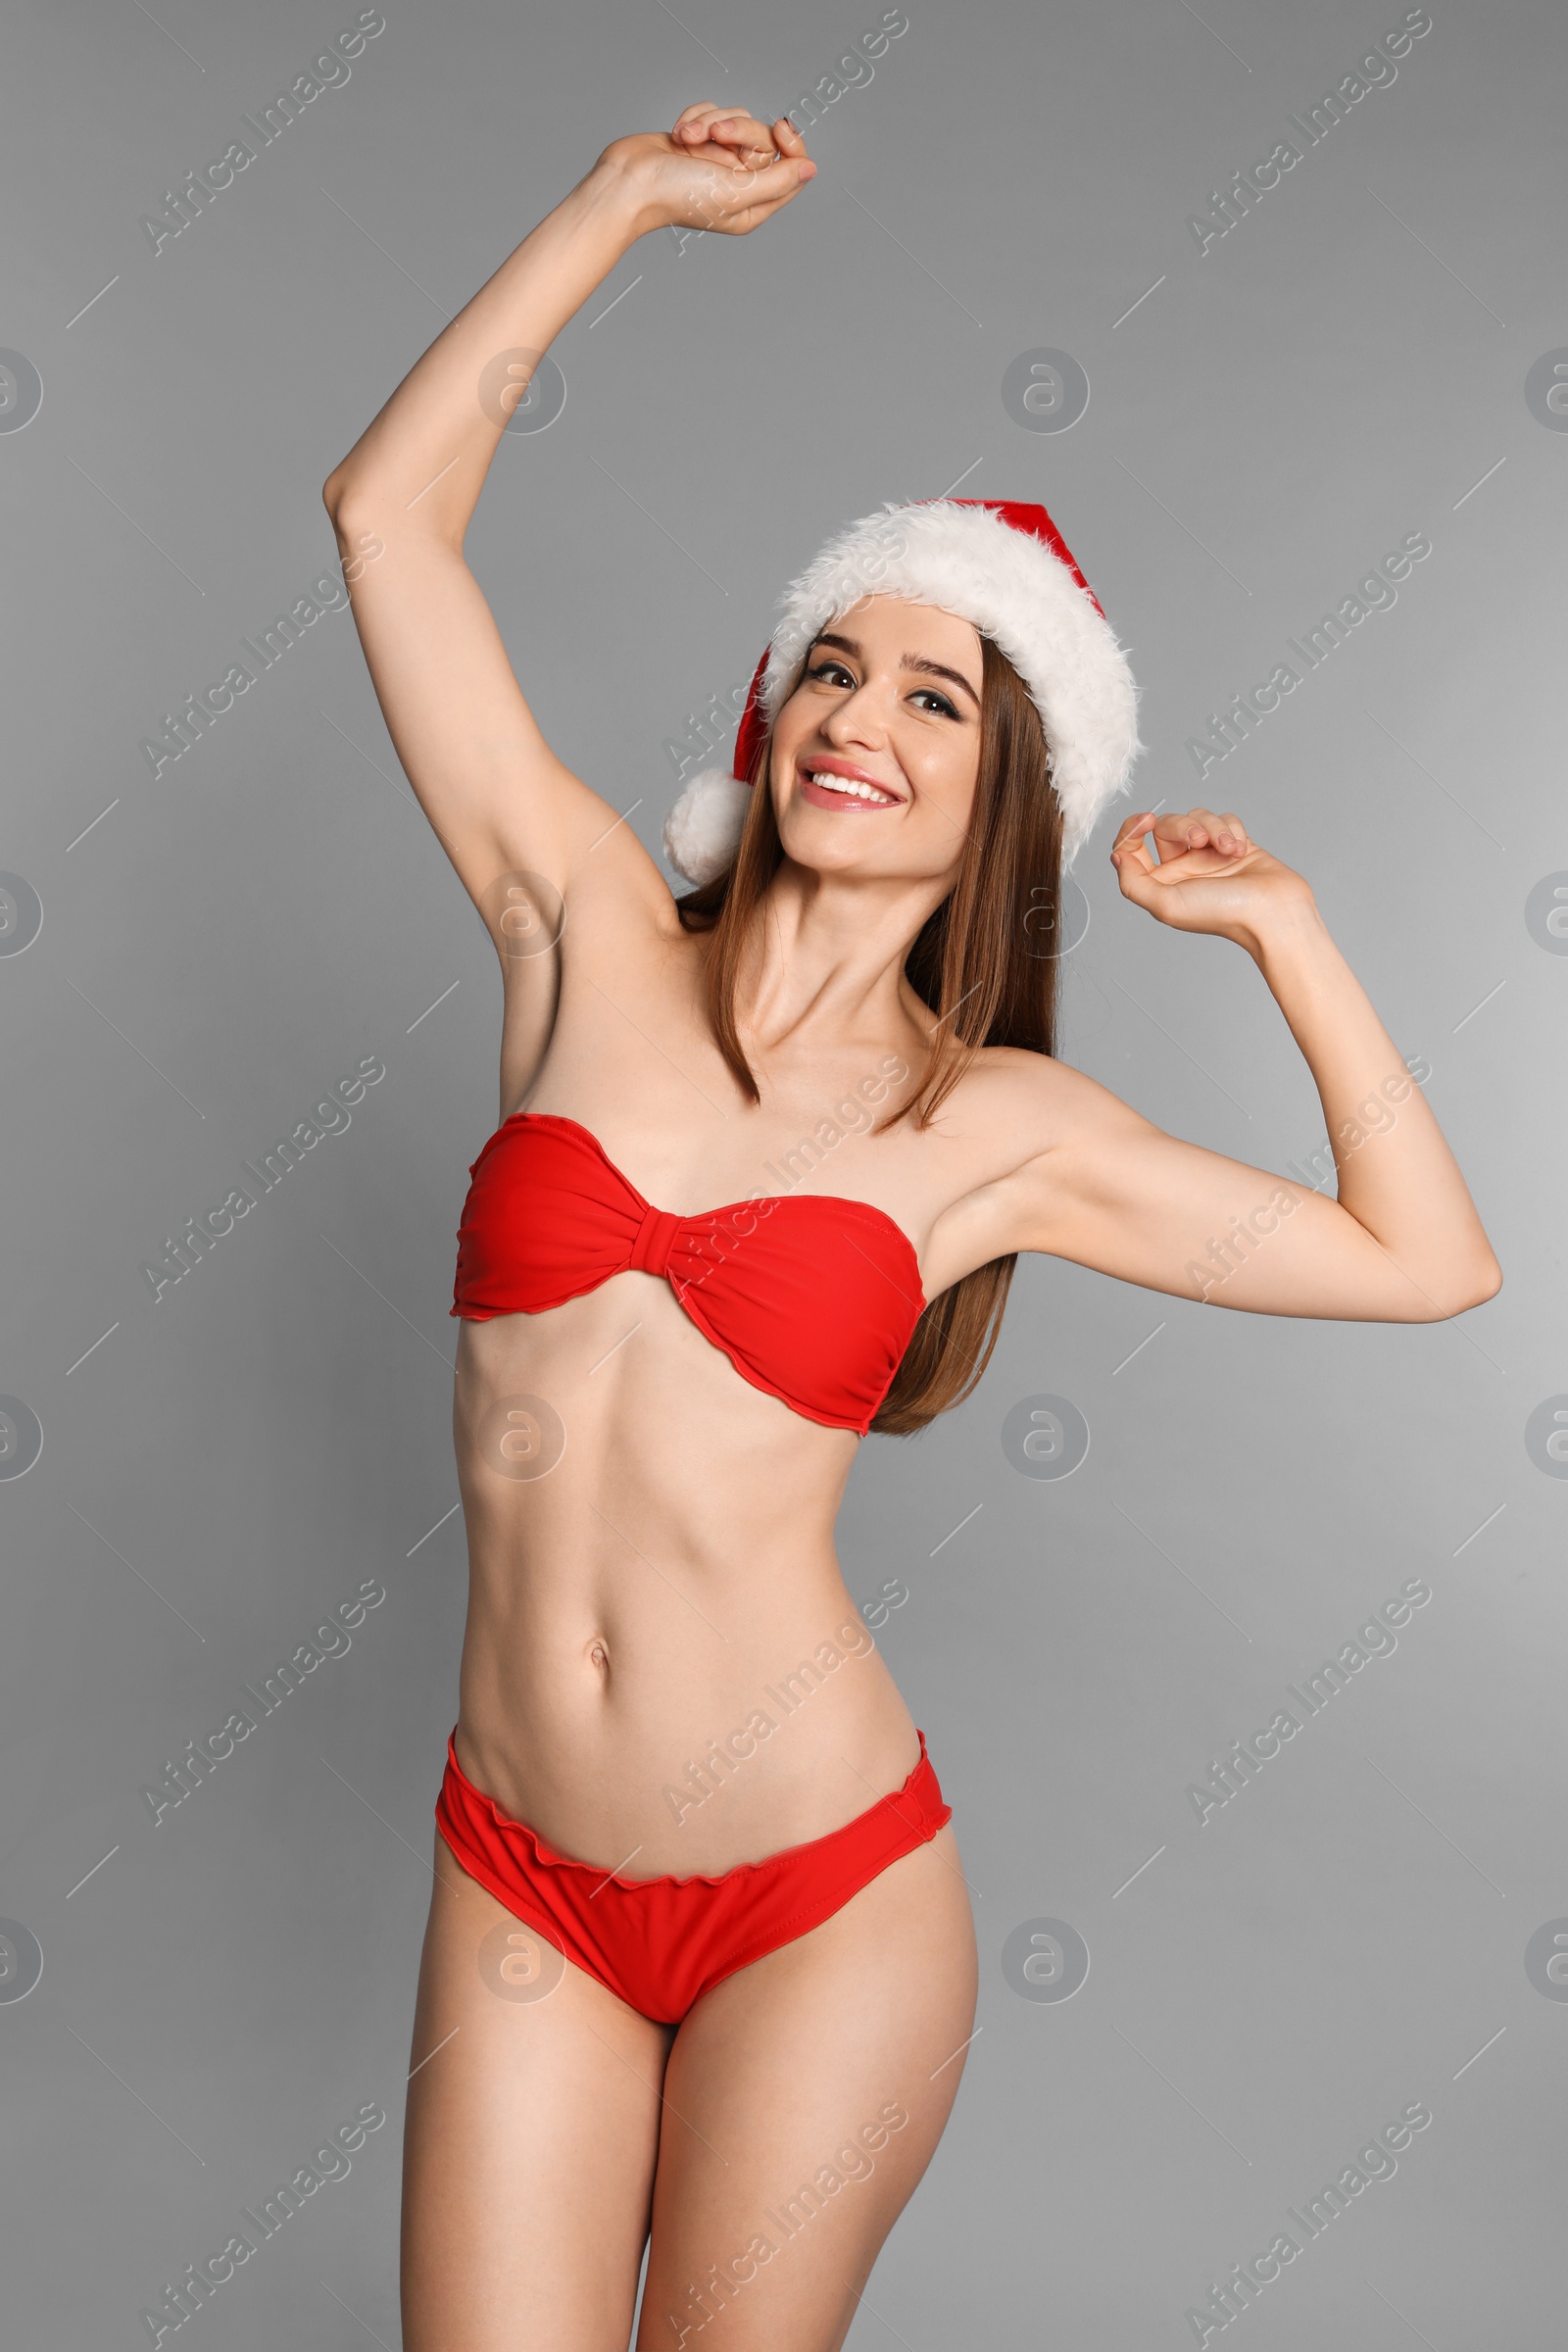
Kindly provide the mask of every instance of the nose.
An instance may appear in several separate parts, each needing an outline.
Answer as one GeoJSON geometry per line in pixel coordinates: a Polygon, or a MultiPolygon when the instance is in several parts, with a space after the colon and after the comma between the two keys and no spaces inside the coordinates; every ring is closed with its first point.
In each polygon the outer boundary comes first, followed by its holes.
{"type": "Polygon", "coordinates": [[[872,680],[866,680],[844,698],[824,719],[820,730],[827,740],[838,746],[858,745],[866,749],[885,749],[887,744],[887,722],[882,694],[872,680]]]}

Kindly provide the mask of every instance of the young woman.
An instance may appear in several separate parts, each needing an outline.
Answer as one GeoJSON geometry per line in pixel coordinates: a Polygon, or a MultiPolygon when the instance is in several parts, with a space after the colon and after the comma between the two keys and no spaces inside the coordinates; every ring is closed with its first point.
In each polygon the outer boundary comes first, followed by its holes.
{"type": "Polygon", "coordinates": [[[1342,1165],[1338,1201],[1169,1136],[1053,1055],[1052,915],[1063,867],[1138,749],[1123,656],[1043,510],[916,503],[853,525],[795,585],[746,715],[734,781],[709,779],[666,837],[699,889],[678,903],[631,829],[541,739],[462,547],[498,437],[539,356],[640,235],[671,223],[745,234],[793,199],[814,171],[794,128],[698,104],[670,132],[618,139],[433,344],[326,483],[367,660],[405,770],[498,946],[505,993],[499,1129],[475,1160],[460,1237],[455,1431],[472,1571],[458,1717],[441,1792],[407,2118],[403,2296],[407,2352],[619,2352],[648,2257],[638,2346],[839,2347],[880,2246],[929,2161],[956,2089],[974,2015],[977,1960],[966,1888],[934,1767],[840,1576],[832,1529],[861,1433],[918,1429],[979,1377],[1018,1250],[1051,1252],[1152,1289],[1273,1314],[1418,1321],[1453,1316],[1497,1289],[1497,1263],[1431,1110],[1321,921],[1310,889],[1227,812],[1130,815],[1110,851],[1124,896],[1165,924],[1232,939],[1258,964],[1312,1072],[1342,1165]]]}

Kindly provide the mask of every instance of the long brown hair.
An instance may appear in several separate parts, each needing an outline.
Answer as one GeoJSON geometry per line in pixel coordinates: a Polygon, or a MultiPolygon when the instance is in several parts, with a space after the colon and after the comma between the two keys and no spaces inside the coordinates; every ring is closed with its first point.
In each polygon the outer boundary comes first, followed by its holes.
{"type": "MultiPolygon", "coordinates": [[[[935,1016],[935,1041],[921,1084],[901,1108],[876,1124],[879,1132],[913,1114],[924,1129],[983,1047],[1010,1046],[1052,1055],[1054,1050],[1059,939],[1062,827],[1040,716],[1016,670],[989,638],[982,637],[981,741],[975,796],[959,867],[950,894],[926,920],[905,958],[905,976],[935,1016]]],[[[717,1044],[745,1096],[760,1102],[760,1089],[741,1046],[734,1004],[754,919],[784,856],[767,779],[771,729],[755,756],[750,806],[734,860],[721,874],[676,901],[683,928],[712,934],[707,967],[708,1004],[717,1044]]],[[[981,1378],[996,1344],[1016,1258],[1008,1254],[960,1277],[925,1308],[871,1428],[883,1434],[909,1435],[962,1400],[981,1378]]]]}

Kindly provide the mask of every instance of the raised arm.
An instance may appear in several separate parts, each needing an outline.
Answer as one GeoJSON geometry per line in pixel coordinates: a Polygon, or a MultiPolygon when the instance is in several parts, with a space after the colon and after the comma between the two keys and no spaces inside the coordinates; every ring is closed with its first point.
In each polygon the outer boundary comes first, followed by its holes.
{"type": "Polygon", "coordinates": [[[1328,930],[1305,881],[1251,843],[1236,815],[1198,810],[1158,817],[1145,811],[1124,823],[1112,851],[1124,895],[1167,924],[1230,938],[1253,956],[1315,1079],[1339,1174],[1338,1199],[1167,1135],[1093,1081],[1071,1072],[1063,1140],[1004,1187],[1013,1247],[1055,1253],[1160,1291],[1252,1311],[1351,1320],[1426,1321],[1447,1318],[1495,1295],[1502,1276],[1461,1174],[1429,1104],[1328,930]],[[1143,844],[1152,831],[1159,853],[1157,863],[1143,844]]]}
{"type": "MultiPolygon", "coordinates": [[[[475,903],[501,873],[524,867],[564,892],[614,813],[551,753],[519,690],[491,613],[463,555],[465,534],[500,438],[545,349],[641,234],[670,223],[744,234],[788,202],[815,170],[787,118],[771,126],[707,102],[687,109],[672,131],[618,139],[437,338],[328,479],[322,494],[337,532],[361,638],[384,716],[413,788],[475,903]]],[[[613,855],[639,857],[651,876],[657,872],[625,827],[613,855]]]]}

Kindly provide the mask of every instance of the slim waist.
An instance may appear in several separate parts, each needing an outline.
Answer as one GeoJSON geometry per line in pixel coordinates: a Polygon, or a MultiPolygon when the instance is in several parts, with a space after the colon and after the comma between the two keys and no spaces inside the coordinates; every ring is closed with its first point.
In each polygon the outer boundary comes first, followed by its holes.
{"type": "Polygon", "coordinates": [[[649,1878],[632,1877],[557,1852],[534,1829],[509,1815],[496,1799],[474,1787],[458,1760],[453,1734],[448,1737],[446,1770],[437,1806],[437,1818],[452,1843],[484,1843],[498,1837],[514,1847],[520,1843],[536,1866],[625,1889],[651,1889],[697,1884],[734,1883],[750,1873],[764,1874],[808,1856],[829,1863],[836,1848],[860,1847],[884,1832],[890,1839],[932,1835],[952,1817],[930,1760],[923,1732],[918,1729],[919,1758],[900,1788],[880,1797],[850,1822],[815,1838],[778,1849],[760,1862],[740,1863],[717,1874],[658,1874],[649,1878]]]}

